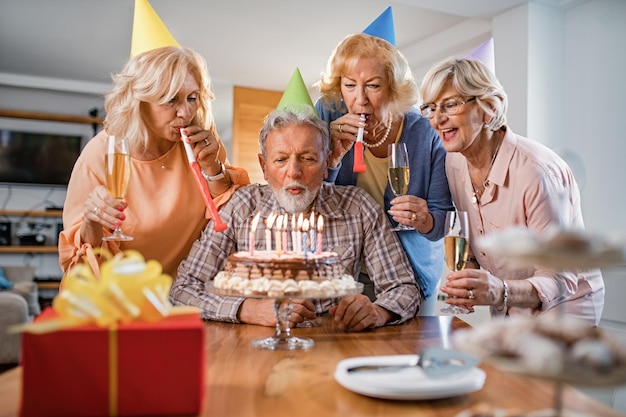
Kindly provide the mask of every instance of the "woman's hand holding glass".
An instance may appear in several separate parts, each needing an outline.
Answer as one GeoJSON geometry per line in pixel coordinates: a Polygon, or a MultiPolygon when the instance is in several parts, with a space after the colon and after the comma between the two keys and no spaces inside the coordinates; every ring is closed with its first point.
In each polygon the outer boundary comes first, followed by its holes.
{"type": "MultiPolygon", "coordinates": [[[[131,170],[129,142],[126,138],[122,138],[110,135],[107,140],[106,146],[105,163],[105,167],[106,187],[109,194],[118,201],[122,202],[126,195],[130,181],[131,170]]],[[[116,241],[129,241],[135,238],[125,235],[122,230],[119,222],[111,235],[103,237],[103,240],[107,241],[111,240],[116,241]]]]}
{"type": "MultiPolygon", "coordinates": [[[[388,147],[388,181],[391,189],[396,196],[401,196],[406,195],[409,187],[410,171],[408,153],[405,143],[389,144],[388,147]]],[[[398,231],[415,230],[414,227],[404,224],[399,224],[391,230],[398,231]]],[[[416,214],[412,212],[408,220],[412,221],[416,221],[416,214]]]]}
{"type": "MultiPolygon", "coordinates": [[[[459,271],[464,269],[466,265],[469,251],[469,225],[467,212],[463,211],[448,211],[446,217],[444,243],[444,253],[447,266],[450,271],[459,271]]],[[[441,312],[452,314],[466,314],[472,312],[467,307],[456,305],[450,305],[441,309],[441,312]]],[[[467,298],[472,299],[474,298],[473,290],[469,289],[467,292],[467,298]]]]}

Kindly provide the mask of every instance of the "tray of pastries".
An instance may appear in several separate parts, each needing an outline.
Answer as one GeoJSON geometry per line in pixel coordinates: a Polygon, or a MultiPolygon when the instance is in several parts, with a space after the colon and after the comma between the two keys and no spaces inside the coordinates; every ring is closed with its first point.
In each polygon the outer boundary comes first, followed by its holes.
{"type": "Polygon", "coordinates": [[[521,227],[514,227],[481,238],[477,243],[480,248],[502,259],[515,266],[542,266],[560,269],[575,269],[598,268],[622,264],[626,265],[626,243],[624,238],[616,236],[610,237],[602,236],[579,229],[560,229],[556,228],[543,234],[539,234],[527,228],[521,227]]]}
{"type": "Polygon", "coordinates": [[[626,342],[613,337],[605,330],[595,327],[572,317],[556,314],[547,314],[533,318],[525,317],[494,321],[472,329],[463,329],[455,332],[453,341],[456,347],[476,355],[506,371],[525,374],[549,379],[589,386],[608,386],[626,383],[626,342]]]}

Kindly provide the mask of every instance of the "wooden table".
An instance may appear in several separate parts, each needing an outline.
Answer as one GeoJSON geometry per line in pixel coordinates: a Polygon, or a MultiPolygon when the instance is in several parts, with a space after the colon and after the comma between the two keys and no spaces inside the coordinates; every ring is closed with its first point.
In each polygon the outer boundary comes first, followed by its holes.
{"type": "MultiPolygon", "coordinates": [[[[274,329],[260,326],[206,322],[207,360],[205,397],[201,416],[270,416],[274,417],[313,416],[317,417],[338,416],[405,416],[452,417],[464,410],[482,403],[498,408],[523,412],[551,408],[553,403],[554,386],[551,382],[505,373],[485,363],[479,366],[487,372],[486,385],[478,392],[452,398],[424,401],[396,401],[371,398],[354,393],[344,388],[336,382],[333,375],[337,364],[340,360],[356,356],[413,354],[428,346],[452,347],[450,337],[455,330],[469,326],[458,318],[444,316],[418,317],[403,325],[386,327],[359,333],[345,333],[336,328],[330,318],[321,318],[322,325],[311,329],[295,329],[294,334],[311,337],[315,340],[315,346],[310,351],[268,351],[255,349],[250,346],[250,340],[271,335],[274,329]]],[[[21,368],[17,368],[0,375],[0,417],[13,417],[18,415],[21,375],[21,368]]],[[[594,417],[623,415],[589,398],[573,388],[566,385],[563,398],[566,409],[594,417]]]]}

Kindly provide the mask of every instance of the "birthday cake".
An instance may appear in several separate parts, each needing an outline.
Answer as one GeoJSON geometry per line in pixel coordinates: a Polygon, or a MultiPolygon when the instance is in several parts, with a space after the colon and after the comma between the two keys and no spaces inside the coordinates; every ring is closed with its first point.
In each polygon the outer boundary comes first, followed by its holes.
{"type": "Polygon", "coordinates": [[[310,253],[305,256],[302,252],[284,252],[279,255],[276,251],[257,251],[252,254],[248,252],[239,252],[232,254],[228,257],[225,269],[214,278],[214,287],[230,292],[248,296],[259,295],[266,295],[271,297],[282,296],[327,297],[344,295],[356,289],[356,283],[353,277],[345,274],[338,255],[332,252],[310,253]]]}

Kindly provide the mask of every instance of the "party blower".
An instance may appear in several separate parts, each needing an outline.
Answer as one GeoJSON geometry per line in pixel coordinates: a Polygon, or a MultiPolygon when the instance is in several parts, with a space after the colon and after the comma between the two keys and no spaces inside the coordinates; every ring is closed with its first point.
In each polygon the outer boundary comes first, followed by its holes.
{"type": "MultiPolygon", "coordinates": [[[[364,148],[363,141],[364,127],[360,126],[358,130],[357,135],[356,141],[354,145],[354,159],[353,172],[361,173],[366,171],[366,167],[364,161],[364,148]]],[[[366,122],[366,114],[360,114],[361,121],[366,122]]]]}
{"type": "Polygon", "coordinates": [[[206,181],[203,176],[199,165],[197,162],[190,144],[187,141],[187,136],[183,133],[183,129],[181,129],[181,139],[185,148],[190,167],[191,167],[197,184],[201,192],[206,207],[210,210],[214,223],[214,231],[220,232],[227,229],[227,225],[221,220],[216,207],[213,201],[207,186],[206,181]]]}

